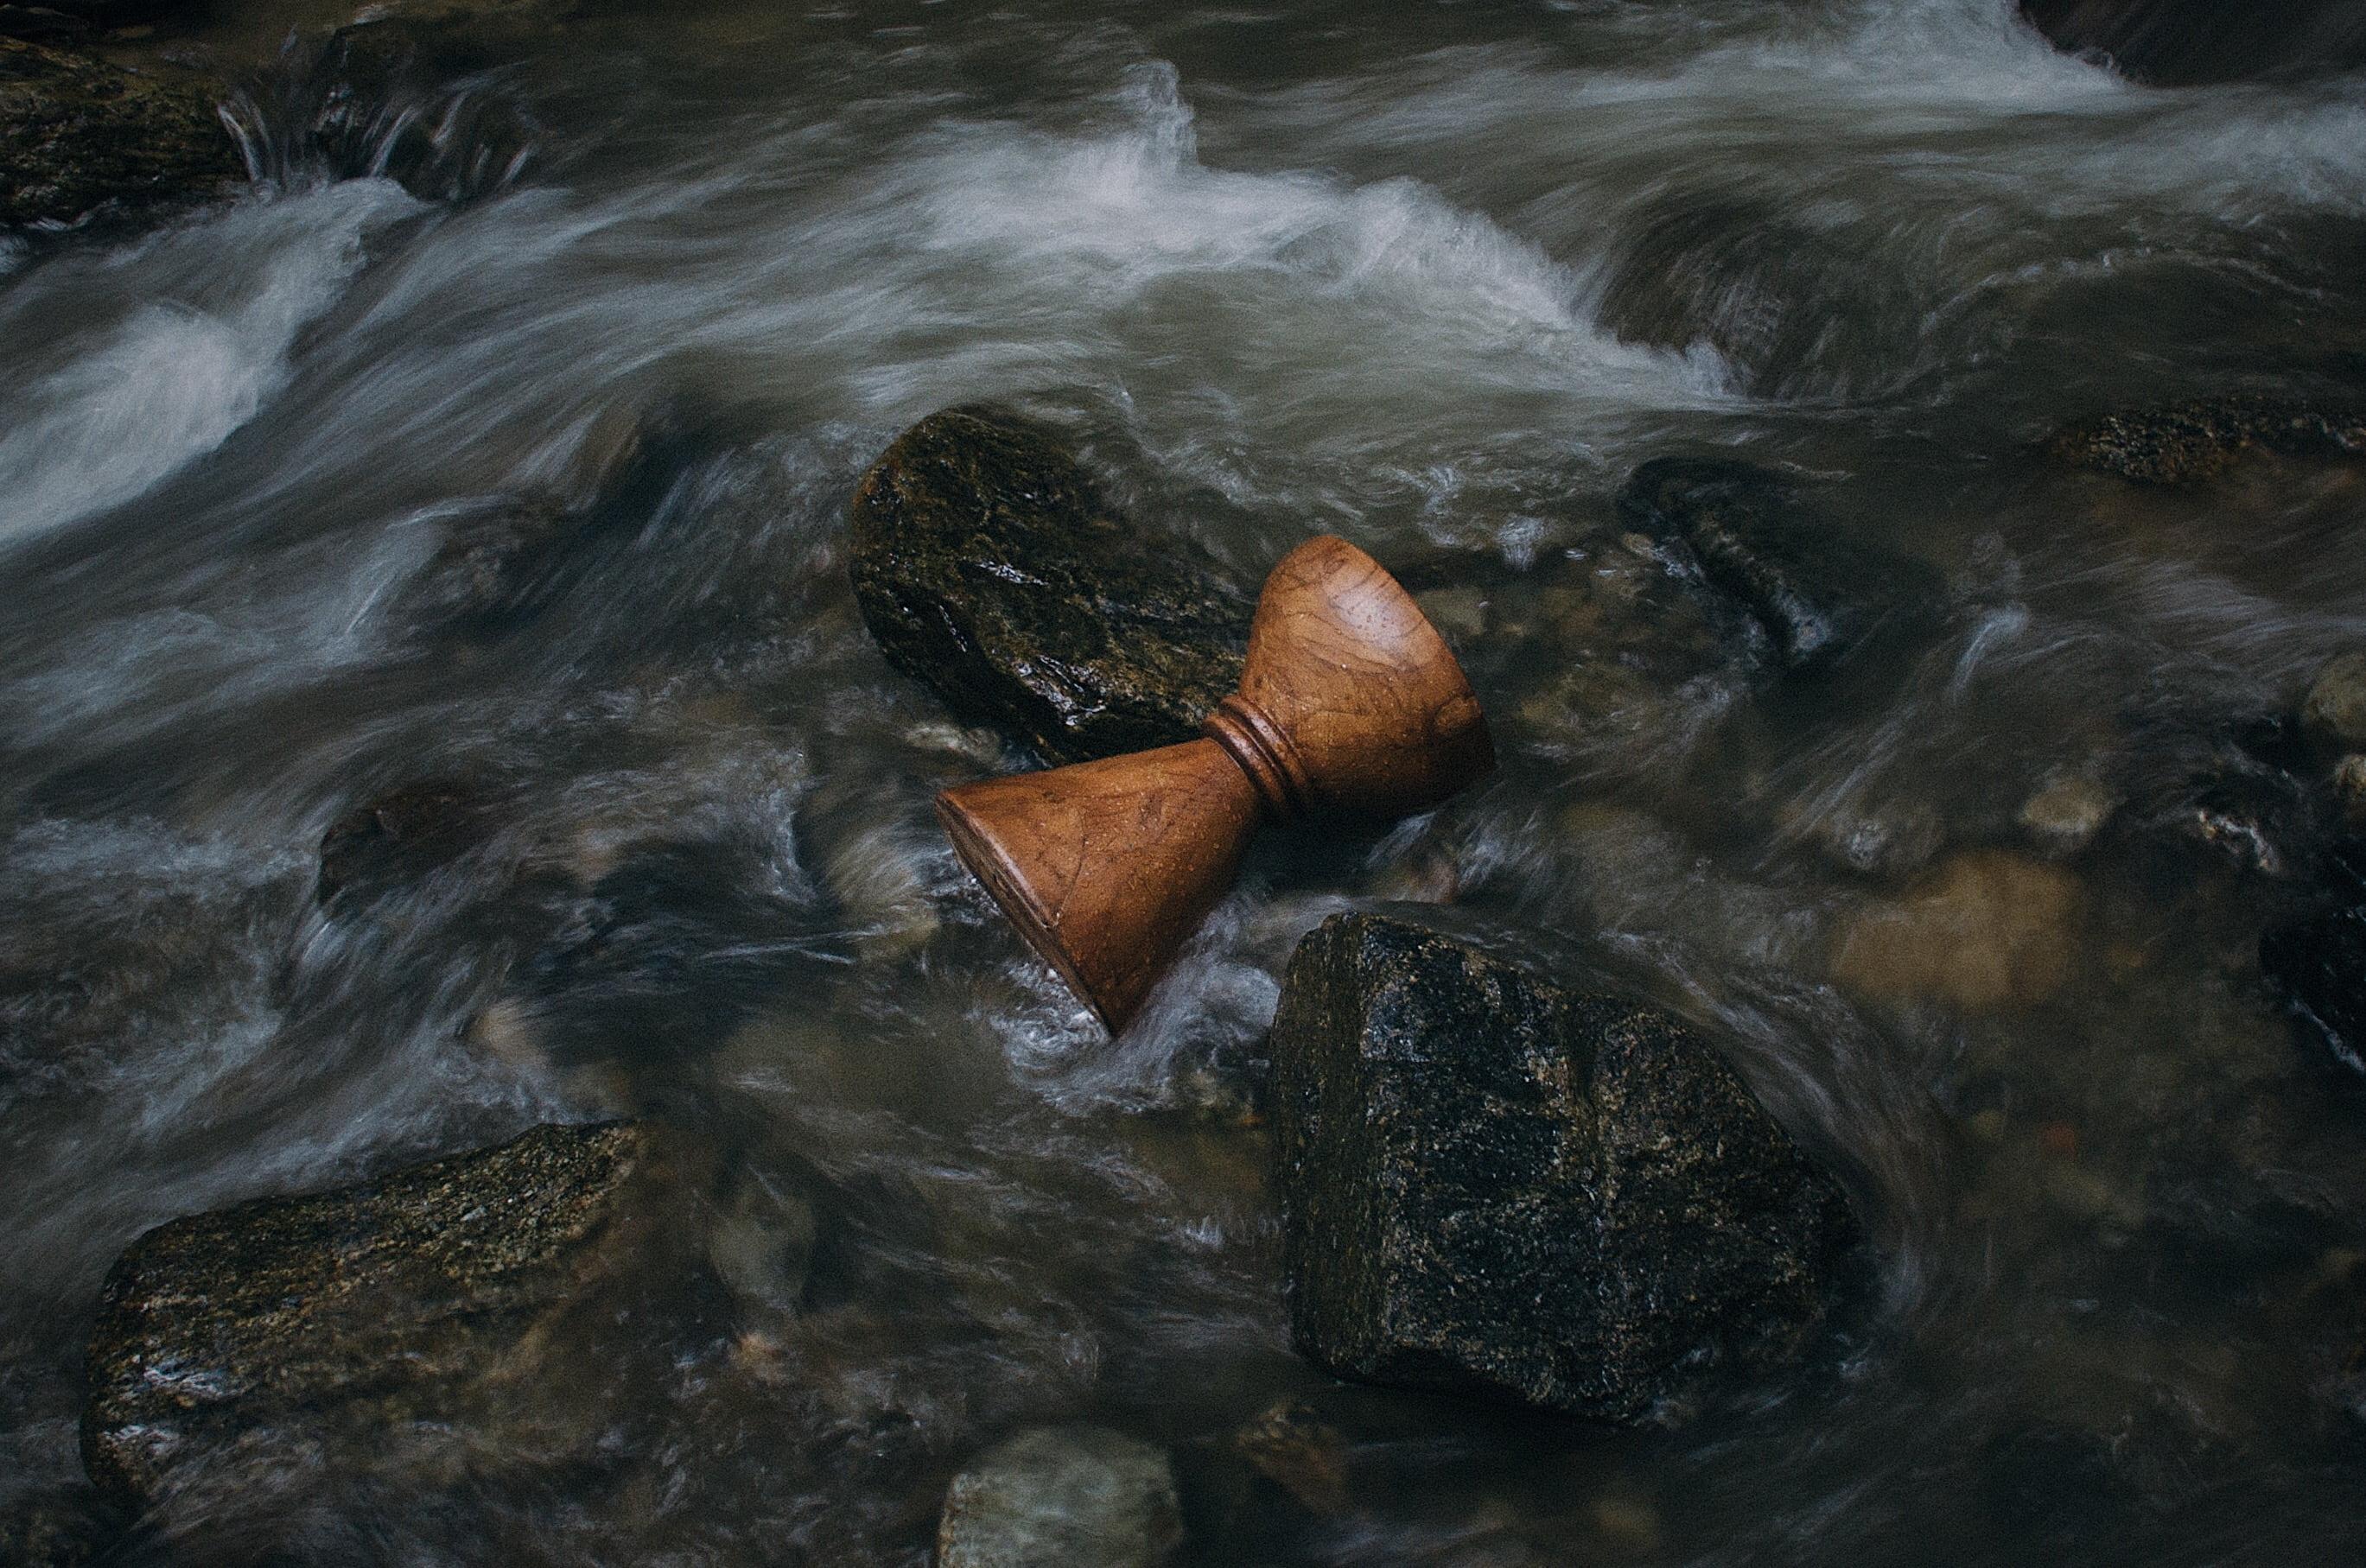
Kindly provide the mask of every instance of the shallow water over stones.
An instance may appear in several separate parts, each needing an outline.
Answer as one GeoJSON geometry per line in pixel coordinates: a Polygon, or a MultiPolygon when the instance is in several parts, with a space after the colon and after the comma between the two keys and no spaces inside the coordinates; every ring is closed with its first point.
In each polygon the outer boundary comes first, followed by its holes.
{"type": "Polygon", "coordinates": [[[2338,1562],[2359,1554],[2366,1103],[2262,971],[2261,939],[2338,910],[2344,708],[2311,685],[2366,640],[2355,415],[2366,385],[2366,100],[2356,76],[2145,89],[2049,48],[2003,0],[1345,6],[435,6],[329,44],[340,6],[223,0],[157,35],[240,85],[230,116],[260,184],[138,235],[51,235],[5,252],[0,329],[0,1540],[113,1540],[114,1562],[925,1562],[952,1478],[1025,1429],[1104,1428],[1170,1456],[1185,1562],[1349,1563],[1903,1562],[2338,1562]],[[1333,1382],[1290,1350],[1263,1044],[1290,951],[1325,916],[1395,900],[1505,933],[1698,1028],[1800,1146],[1846,1173],[1875,1276],[1798,1361],[1636,1431],[1333,1382]],[[1502,767],[1485,786],[1381,835],[1275,835],[1128,1036],[1108,1043],[961,871],[929,813],[934,790],[1028,762],[1024,740],[954,711],[881,653],[850,584],[850,498],[894,436],[940,409],[989,400],[1056,428],[1105,496],[1249,583],[1309,532],[1339,532],[1395,569],[1453,642],[1493,721],[1502,767]],[[127,1522],[80,1488],[84,1352],[109,1267],[151,1226],[247,1200],[338,1190],[559,1123],[624,1116],[688,1138],[691,1260],[621,1278],[632,1311],[563,1319],[534,1353],[570,1397],[467,1403],[483,1433],[573,1412],[595,1458],[531,1471],[391,1466],[321,1500],[238,1476],[127,1522]],[[1810,668],[1773,657],[1766,607],[1618,499],[1653,459],[1751,465],[1856,558],[1876,633],[1810,668]]]}

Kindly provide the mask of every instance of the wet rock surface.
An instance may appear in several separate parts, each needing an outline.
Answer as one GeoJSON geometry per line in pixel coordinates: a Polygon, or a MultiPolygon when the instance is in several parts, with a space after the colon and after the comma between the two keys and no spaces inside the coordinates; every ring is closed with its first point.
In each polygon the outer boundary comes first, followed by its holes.
{"type": "Polygon", "coordinates": [[[1332,918],[1302,941],[1289,968],[1273,1036],[1275,1120],[1293,1341],[1301,1350],[1343,1377],[1416,1388],[1488,1395],[1602,1419],[1632,1422],[1717,1362],[1759,1362],[1794,1348],[1822,1316],[1855,1226],[1840,1187],[1800,1151],[1707,1040],[1652,1007],[1569,991],[1451,937],[1391,918],[1348,914],[1332,918]]]}
{"type": "Polygon", "coordinates": [[[2366,63],[2366,15],[2348,0],[2260,0],[2234,6],[2213,0],[2022,0],[2022,13],[2056,46],[2069,52],[2096,51],[2108,56],[2115,68],[2136,82],[2177,85],[2338,71],[2366,63]]]}
{"type": "Polygon", "coordinates": [[[2302,724],[2313,736],[2340,748],[2366,747],[2366,652],[2352,652],[2337,656],[2317,673],[2304,698],[2301,712],[2302,724]]]}
{"type": "Polygon", "coordinates": [[[1889,615],[1936,598],[1936,579],[1917,567],[1849,540],[1803,504],[1796,490],[1782,476],[1755,465],[1719,459],[1662,458],[1639,466],[1618,500],[1619,513],[1627,525],[1660,542],[1679,542],[1697,561],[1707,582],[1740,604],[1763,630],[1779,660],[1790,669],[1811,669],[1830,665],[1868,638],[1889,615]]]}
{"type": "Polygon", "coordinates": [[[1073,1426],[1024,1430],[996,1446],[955,1477],[948,1492],[937,1544],[937,1568],[1152,1568],[1169,1560],[1183,1539],[1175,1476],[1167,1455],[1149,1444],[1103,1427],[1073,1426]]]}
{"type": "Polygon", "coordinates": [[[2062,464],[2140,484],[2167,486],[2195,483],[2222,474],[2248,454],[2266,453],[2287,456],[2347,457],[2366,454],[2366,412],[2249,397],[2228,397],[2193,400],[2155,409],[2124,410],[2066,427],[2048,439],[2047,450],[2062,464]]]}
{"type": "Polygon", "coordinates": [[[209,1465],[229,1461],[248,1478],[276,1463],[345,1475],[401,1462],[495,1466],[588,1457],[604,1425],[597,1392],[543,1355],[551,1322],[590,1295],[635,1216],[631,1179],[653,1159],[654,1134],[635,1124],[541,1127],[506,1145],[399,1171],[377,1182],[309,1196],[262,1200],[162,1225],[138,1239],[110,1271],[89,1344],[82,1451],[90,1478],[108,1501],[132,1509],[154,1506],[203,1481],[209,1465]]]}
{"type": "Polygon", "coordinates": [[[935,415],[899,436],[860,484],[851,508],[851,575],[864,620],[892,665],[931,688],[963,722],[994,725],[1057,761],[1075,761],[1186,741],[1237,680],[1252,604],[1212,564],[1177,540],[1156,541],[1112,514],[1096,483],[1051,429],[994,409],[960,409],[935,415]]]}
{"type": "Polygon", "coordinates": [[[12,934],[0,956],[0,1122],[18,1114],[33,1100],[84,1092],[103,1085],[124,1059],[140,1060],[202,1029],[201,1020],[266,973],[266,953],[295,917],[305,896],[300,870],[285,863],[255,860],[158,829],[133,836],[147,874],[114,878],[102,899],[89,897],[75,886],[71,848],[75,824],[41,821],[0,842],[0,921],[12,934]],[[235,858],[235,876],[219,874],[235,858]]]}
{"type": "Polygon", "coordinates": [[[244,177],[244,166],[215,108],[216,93],[188,81],[142,73],[17,39],[0,37],[0,228],[73,225],[100,215],[208,199],[244,177]]]}

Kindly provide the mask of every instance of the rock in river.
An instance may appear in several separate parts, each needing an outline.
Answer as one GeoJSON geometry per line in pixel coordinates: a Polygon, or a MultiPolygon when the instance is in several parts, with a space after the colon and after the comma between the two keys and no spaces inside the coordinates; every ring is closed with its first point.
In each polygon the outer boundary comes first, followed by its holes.
{"type": "Polygon", "coordinates": [[[1803,669],[1828,665],[1862,642],[1894,609],[1934,597],[1935,586],[1927,571],[1851,541],[1803,506],[1783,476],[1752,464],[1718,459],[1662,458],[1639,466],[1618,500],[1627,525],[1656,540],[1678,540],[1696,557],[1707,581],[1739,603],[1761,625],[1785,666],[1803,669]]]}
{"type": "Polygon", "coordinates": [[[593,1295],[622,1238],[648,1229],[631,1194],[637,1170],[652,1162],[651,1133],[636,1124],[542,1127],[496,1148],[409,1169],[367,1184],[302,1197],[265,1199],[164,1224],[138,1238],[108,1277],[88,1354],[83,1452],[89,1476],[110,1501],[145,1509],[205,1482],[217,1463],[231,1495],[257,1476],[314,1473],[341,1477],[406,1462],[467,1468],[475,1456],[502,1466],[585,1454],[609,1417],[577,1407],[624,1378],[616,1367],[593,1380],[553,1361],[556,1320],[593,1295]]]}
{"type": "Polygon", "coordinates": [[[1106,1428],[1081,1426],[1030,1428],[1005,1440],[961,1472],[949,1489],[940,1528],[937,1568],[1156,1568],[1172,1555],[1182,1537],[1176,1481],[1169,1460],[1159,1449],[1106,1428]]]}
{"type": "Polygon", "coordinates": [[[936,414],[899,436],[860,483],[851,508],[851,577],[863,618],[892,665],[932,688],[963,722],[999,727],[1056,761],[1075,761],[1192,740],[1202,719],[1236,685],[1252,605],[1210,560],[1112,514],[1095,482],[1050,429],[996,409],[960,409],[936,414]]]}
{"type": "Polygon", "coordinates": [[[1271,1041],[1285,1254],[1293,1338],[1299,1349],[1339,1375],[1373,1383],[1499,1396],[1601,1419],[1630,1422],[1717,1361],[1760,1361],[1797,1345],[1821,1316],[1855,1227],[1840,1186],[1797,1148],[1712,1046],[1685,1025],[1644,1004],[1571,991],[1455,938],[1391,918],[1335,915],[1301,942],[1290,965],[1271,1041]]]}
{"type": "Polygon", "coordinates": [[[203,199],[245,176],[242,162],[215,108],[214,95],[193,83],[146,74],[13,39],[0,38],[0,229],[35,225],[70,225],[101,212],[203,199]]]}
{"type": "Polygon", "coordinates": [[[2124,410],[2064,428],[2050,438],[2047,447],[2056,461],[2144,485],[2189,485],[2221,474],[2246,454],[2262,451],[2290,456],[2342,456],[2366,454],[2366,412],[2242,396],[2194,399],[2166,407],[2124,410]]]}

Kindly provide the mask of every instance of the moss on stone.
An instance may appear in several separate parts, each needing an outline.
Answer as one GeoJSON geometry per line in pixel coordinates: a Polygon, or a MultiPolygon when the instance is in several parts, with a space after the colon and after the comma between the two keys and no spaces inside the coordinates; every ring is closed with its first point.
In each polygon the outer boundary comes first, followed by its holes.
{"type": "Polygon", "coordinates": [[[1112,513],[1096,484],[1051,430],[998,410],[963,408],[934,415],[898,437],[862,482],[851,508],[851,578],[864,619],[892,665],[932,688],[963,722],[1001,728],[1058,762],[1076,761],[1186,741],[1237,681],[1252,606],[1202,557],[1112,513]]]}
{"type": "Polygon", "coordinates": [[[0,38],[0,227],[72,225],[105,209],[129,209],[206,197],[244,175],[243,165],[209,92],[193,83],[164,80],[15,39],[0,38]]]}

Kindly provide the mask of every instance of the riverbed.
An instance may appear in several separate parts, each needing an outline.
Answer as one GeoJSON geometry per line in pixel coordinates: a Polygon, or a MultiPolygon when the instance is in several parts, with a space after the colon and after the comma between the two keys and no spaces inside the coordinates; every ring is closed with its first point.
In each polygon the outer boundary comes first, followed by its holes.
{"type": "Polygon", "coordinates": [[[256,1494],[251,1510],[132,1536],[110,1562],[925,1562],[947,1477],[1018,1426],[1101,1421],[1188,1456],[1297,1398],[1344,1436],[1344,1484],[1328,1506],[1189,1541],[1200,1563],[2323,1562],[2366,1549],[2354,1365],[2366,1292],[2366,1098],[2298,1039],[2259,974],[2259,935],[2304,904],[2331,822],[2282,725],[2326,660],[2366,643],[2366,469],[2262,452],[2203,486],[2149,487],[2066,465],[2045,438],[2107,410],[2236,393],[2352,403],[2366,376],[2366,79],[2147,89],[2052,49],[2001,0],[1467,4],[627,6],[535,12],[358,103],[339,99],[332,7],[224,0],[186,40],[243,63],[232,115],[260,184],[151,233],[0,252],[0,1478],[23,1492],[74,1481],[82,1345],[108,1263],[147,1226],[247,1198],[326,1187],[555,1122],[640,1114],[695,1132],[779,1196],[732,1223],[801,1249],[803,1273],[580,1348],[671,1365],[637,1417],[632,1483],[256,1494]],[[1518,930],[1713,1028],[1767,1106],[1844,1178],[1871,1239],[1867,1277],[1798,1363],[1628,1432],[1334,1384],[1290,1353],[1253,1066],[1295,940],[1334,911],[1410,900],[1518,930]],[[1031,761],[885,665],[849,591],[844,518],[856,480],[900,429],[966,401],[1000,401],[1063,428],[1131,516],[1196,543],[1247,583],[1309,533],[1339,532],[1408,576],[1470,670],[1503,761],[1488,783],[1383,836],[1269,842],[1140,1025],[1110,1043],[968,880],[930,815],[934,790],[1031,761]],[[1842,542],[1923,574],[1867,655],[1800,681],[1718,631],[1616,502],[1636,465],[1666,455],[1741,458],[1784,474],[1842,542]],[[362,801],[451,778],[494,801],[489,846],[354,913],[314,896],[321,835],[362,801]],[[435,597],[442,541],[524,499],[578,521],[530,600],[460,625],[435,597]]]}

